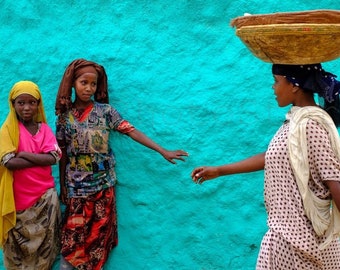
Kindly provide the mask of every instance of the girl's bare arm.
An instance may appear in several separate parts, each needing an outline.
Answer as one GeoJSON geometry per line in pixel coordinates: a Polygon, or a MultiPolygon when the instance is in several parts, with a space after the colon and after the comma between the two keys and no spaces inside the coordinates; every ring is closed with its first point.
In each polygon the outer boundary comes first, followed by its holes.
{"type": "Polygon", "coordinates": [[[165,159],[174,164],[175,163],[174,159],[184,161],[183,155],[184,156],[189,156],[187,155],[189,154],[182,150],[178,150],[170,151],[165,149],[156,143],[139,130],[136,129],[131,132],[127,133],[127,135],[131,137],[134,140],[143,145],[160,153],[165,159]]]}
{"type": "Polygon", "coordinates": [[[10,159],[5,165],[9,170],[15,170],[33,167],[36,166],[48,166],[52,165],[56,163],[56,160],[54,156],[48,153],[44,154],[40,154],[27,152],[19,152],[15,157],[10,159]]]}
{"type": "Polygon", "coordinates": [[[264,169],[265,161],[265,152],[260,154],[259,154],[238,162],[223,165],[219,166],[204,166],[196,168],[192,171],[191,176],[194,182],[199,183],[203,183],[204,181],[213,179],[222,176],[233,174],[252,172],[264,169]]]}

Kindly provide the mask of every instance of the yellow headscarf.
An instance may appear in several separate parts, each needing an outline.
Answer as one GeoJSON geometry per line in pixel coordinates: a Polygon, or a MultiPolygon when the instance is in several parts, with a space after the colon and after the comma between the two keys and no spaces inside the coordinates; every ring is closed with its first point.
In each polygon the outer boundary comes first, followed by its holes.
{"type": "MultiPolygon", "coordinates": [[[[40,91],[37,85],[30,81],[20,81],[13,86],[9,94],[9,108],[10,110],[7,117],[0,130],[0,161],[2,162],[3,157],[7,154],[17,151],[19,140],[19,125],[17,116],[12,102],[21,94],[28,94],[40,101],[38,107],[38,113],[35,118],[35,122],[42,122],[46,123],[46,119],[45,115],[40,91]]],[[[16,225],[16,213],[13,189],[13,176],[12,171],[8,170],[4,165],[0,165],[0,246],[1,248],[6,241],[8,236],[8,232],[16,225]]]]}

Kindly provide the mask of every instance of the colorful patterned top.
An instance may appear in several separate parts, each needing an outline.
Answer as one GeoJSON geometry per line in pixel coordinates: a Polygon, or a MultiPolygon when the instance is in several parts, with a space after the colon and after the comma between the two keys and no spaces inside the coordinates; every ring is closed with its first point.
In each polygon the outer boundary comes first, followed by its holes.
{"type": "Polygon", "coordinates": [[[130,132],[135,129],[131,124],[122,118],[118,111],[108,104],[103,104],[94,102],[89,109],[86,118],[75,110],[69,111],[60,116],[57,121],[56,132],[56,136],[58,140],[65,140],[67,149],[68,163],[66,167],[65,182],[68,192],[68,197],[85,197],[104,189],[115,185],[116,181],[115,167],[115,158],[109,144],[110,129],[124,133],[130,132]]]}

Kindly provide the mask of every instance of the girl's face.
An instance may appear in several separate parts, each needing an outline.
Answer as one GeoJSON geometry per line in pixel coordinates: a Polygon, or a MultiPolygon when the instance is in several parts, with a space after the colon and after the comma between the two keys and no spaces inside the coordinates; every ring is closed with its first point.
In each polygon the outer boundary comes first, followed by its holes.
{"type": "Polygon", "coordinates": [[[20,120],[24,122],[28,122],[33,121],[34,117],[37,115],[38,111],[39,100],[28,94],[20,94],[13,102],[13,106],[20,120]]]}
{"type": "Polygon", "coordinates": [[[89,102],[96,91],[97,87],[97,74],[93,73],[84,73],[75,80],[74,85],[75,90],[76,94],[76,98],[77,100],[82,102],[87,103],[89,102]]]}
{"type": "Polygon", "coordinates": [[[274,94],[276,95],[276,99],[278,103],[279,107],[284,107],[291,104],[294,104],[295,99],[294,90],[294,85],[290,82],[283,76],[279,75],[274,75],[274,83],[272,87],[274,90],[274,94]]]}

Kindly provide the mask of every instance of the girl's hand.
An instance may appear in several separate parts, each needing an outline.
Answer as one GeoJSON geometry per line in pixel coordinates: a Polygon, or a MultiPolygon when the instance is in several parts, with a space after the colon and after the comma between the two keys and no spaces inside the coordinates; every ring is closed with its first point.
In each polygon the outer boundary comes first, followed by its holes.
{"type": "Polygon", "coordinates": [[[62,188],[61,190],[60,197],[61,202],[66,205],[68,204],[67,190],[66,188],[62,188]]]}
{"type": "Polygon", "coordinates": [[[186,152],[182,150],[178,150],[172,151],[165,150],[162,154],[165,159],[174,164],[176,164],[177,163],[173,160],[175,159],[183,161],[185,161],[186,160],[182,157],[190,155],[186,152]]]}
{"type": "Polygon", "coordinates": [[[214,178],[219,177],[218,168],[216,167],[198,167],[200,168],[196,168],[192,171],[191,176],[193,181],[198,184],[201,184],[207,180],[210,180],[214,178]]]}
{"type": "Polygon", "coordinates": [[[21,151],[23,152],[19,152],[15,154],[17,155],[14,157],[19,158],[23,158],[27,157],[27,154],[32,154],[27,152],[21,151]]]}

